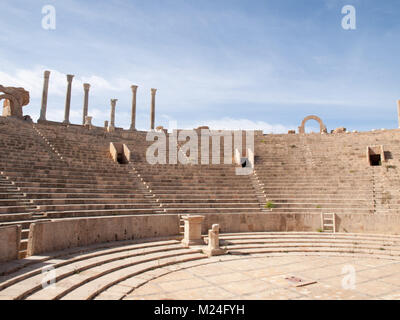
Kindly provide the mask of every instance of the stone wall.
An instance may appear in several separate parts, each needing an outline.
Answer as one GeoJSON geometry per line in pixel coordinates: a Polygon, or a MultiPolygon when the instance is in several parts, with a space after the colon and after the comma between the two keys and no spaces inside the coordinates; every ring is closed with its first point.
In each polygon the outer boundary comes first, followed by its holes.
{"type": "MultiPolygon", "coordinates": [[[[321,228],[321,219],[320,214],[300,214],[254,213],[250,214],[205,214],[205,219],[202,226],[202,233],[206,234],[213,224],[220,224],[220,233],[235,232],[289,232],[294,231],[315,232],[321,228]]],[[[356,214],[336,214],[336,232],[363,233],[400,234],[400,215],[378,215],[356,214]]]]}
{"type": "Polygon", "coordinates": [[[0,227],[0,263],[12,260],[18,259],[18,254],[20,242],[21,234],[21,226],[18,225],[16,226],[0,227]]]}
{"type": "Polygon", "coordinates": [[[36,223],[31,224],[28,245],[28,255],[33,255],[48,252],[61,250],[69,248],[85,246],[93,244],[116,241],[179,235],[179,215],[144,215],[90,218],[68,219],[36,223]]]}
{"type": "MultiPolygon", "coordinates": [[[[172,214],[165,214],[161,215],[145,215],[70,219],[56,220],[31,224],[28,246],[28,255],[33,255],[70,248],[115,241],[173,236],[179,236],[179,216],[172,214]]],[[[202,234],[206,234],[213,224],[220,224],[220,233],[241,232],[315,232],[321,228],[320,214],[296,214],[252,213],[250,214],[204,214],[205,218],[202,225],[202,234]]],[[[336,214],[336,228],[337,232],[381,234],[400,234],[400,215],[395,215],[336,214]]],[[[9,245],[0,247],[1,257],[6,256],[9,261],[16,257],[19,240],[16,227],[0,229],[1,244],[9,243],[9,245]]]]}

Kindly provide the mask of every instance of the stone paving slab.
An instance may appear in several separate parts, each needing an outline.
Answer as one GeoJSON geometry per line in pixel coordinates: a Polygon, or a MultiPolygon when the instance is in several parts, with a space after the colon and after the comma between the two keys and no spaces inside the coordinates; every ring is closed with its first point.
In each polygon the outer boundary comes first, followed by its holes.
{"type": "Polygon", "coordinates": [[[400,278],[395,271],[400,269],[400,262],[381,259],[325,256],[266,256],[261,255],[229,259],[227,254],[224,259],[218,260],[213,256],[214,263],[190,266],[164,275],[150,281],[128,294],[124,299],[131,300],[191,300],[204,299],[217,300],[221,299],[258,300],[286,300],[290,299],[301,300],[342,300],[395,299],[400,300],[400,278]],[[353,287],[346,287],[344,277],[348,275],[343,267],[354,266],[356,278],[353,287]],[[285,278],[291,276],[298,277],[306,282],[316,282],[300,287],[285,278]]]}

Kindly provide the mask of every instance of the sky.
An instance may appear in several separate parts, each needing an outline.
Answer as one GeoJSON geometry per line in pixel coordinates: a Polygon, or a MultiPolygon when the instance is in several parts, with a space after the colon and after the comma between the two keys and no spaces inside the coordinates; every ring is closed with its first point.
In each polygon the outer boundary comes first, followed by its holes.
{"type": "MultiPolygon", "coordinates": [[[[190,128],[206,125],[213,129],[260,129],[267,133],[284,133],[299,126],[303,118],[310,114],[319,115],[329,130],[342,126],[350,130],[364,131],[373,129],[398,128],[396,102],[400,97],[399,69],[400,65],[400,1],[396,0],[187,0],[96,0],[0,0],[0,84],[7,86],[22,86],[30,92],[31,102],[23,111],[35,120],[39,119],[44,70],[51,70],[47,111],[47,120],[63,121],[67,82],[66,73],[75,75],[73,82],[70,119],[72,123],[82,124],[83,83],[90,83],[89,112],[94,124],[101,126],[110,118],[110,98],[118,99],[116,110],[116,126],[129,128],[132,93],[130,85],[139,85],[137,96],[137,129],[148,130],[150,126],[150,88],[157,88],[156,103],[156,126],[190,128]],[[345,30],[342,26],[342,7],[351,4],[356,10],[356,30],[345,30]],[[42,21],[46,14],[41,11],[46,4],[55,7],[55,30],[43,28],[42,21]]],[[[311,121],[307,123],[308,130],[318,130],[318,123],[311,121]]]]}

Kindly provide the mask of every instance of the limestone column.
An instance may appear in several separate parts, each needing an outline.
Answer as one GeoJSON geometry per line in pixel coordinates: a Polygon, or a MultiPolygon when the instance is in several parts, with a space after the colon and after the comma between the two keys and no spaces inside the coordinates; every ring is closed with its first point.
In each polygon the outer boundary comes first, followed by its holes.
{"type": "Polygon", "coordinates": [[[135,126],[136,112],[136,95],[138,86],[137,85],[133,85],[131,86],[132,92],[132,103],[131,118],[131,122],[130,129],[131,131],[136,130],[135,126]]]}
{"type": "Polygon", "coordinates": [[[65,106],[65,112],[64,119],[63,123],[69,124],[70,123],[69,119],[70,111],[71,93],[72,84],[72,80],[74,76],[75,75],[67,75],[67,80],[68,82],[66,99],[65,106]]]}
{"type": "Polygon", "coordinates": [[[397,103],[398,119],[398,125],[400,129],[400,100],[398,100],[397,103]]]}
{"type": "Polygon", "coordinates": [[[151,91],[151,130],[154,130],[155,124],[155,97],[157,89],[152,88],[151,91]]]}
{"type": "Polygon", "coordinates": [[[41,120],[45,121],[46,119],[47,102],[48,90],[49,81],[50,71],[46,71],[48,70],[44,71],[44,79],[42,96],[41,109],[40,116],[39,120],[41,120]]]}
{"type": "Polygon", "coordinates": [[[85,125],[85,119],[88,114],[88,106],[89,94],[90,84],[86,83],[83,84],[84,92],[84,97],[83,114],[83,120],[82,124],[85,125]]]}
{"type": "Polygon", "coordinates": [[[111,111],[110,122],[110,126],[111,128],[115,128],[115,113],[116,101],[117,103],[118,99],[111,99],[111,111]]]}

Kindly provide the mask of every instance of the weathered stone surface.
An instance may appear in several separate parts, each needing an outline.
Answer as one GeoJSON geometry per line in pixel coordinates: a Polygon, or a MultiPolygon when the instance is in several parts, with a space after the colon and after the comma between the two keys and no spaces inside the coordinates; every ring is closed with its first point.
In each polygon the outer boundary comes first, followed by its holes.
{"type": "Polygon", "coordinates": [[[31,255],[77,247],[106,242],[116,241],[179,235],[179,215],[173,215],[165,214],[163,215],[147,215],[125,216],[72,219],[59,220],[48,222],[40,222],[31,224],[28,245],[28,255],[31,255]]]}
{"type": "Polygon", "coordinates": [[[213,256],[222,255],[226,253],[226,250],[220,248],[219,243],[219,225],[217,224],[213,224],[211,229],[208,232],[208,244],[207,248],[203,249],[203,252],[209,256],[209,257],[213,256]]]}
{"type": "Polygon", "coordinates": [[[302,123],[301,124],[298,129],[300,134],[304,134],[305,132],[305,126],[306,122],[310,120],[314,120],[318,122],[320,126],[320,133],[327,133],[327,129],[323,122],[322,121],[319,117],[314,115],[310,115],[303,119],[302,123]]]}
{"type": "Polygon", "coordinates": [[[192,245],[199,245],[204,244],[204,240],[203,240],[201,235],[202,229],[202,223],[204,219],[204,216],[196,215],[188,215],[181,217],[184,221],[184,239],[182,240],[182,244],[186,247],[188,247],[192,245]]]}
{"type": "Polygon", "coordinates": [[[151,107],[150,120],[151,124],[150,129],[153,130],[154,130],[155,124],[155,98],[157,89],[152,88],[151,91],[151,107]]]}
{"type": "Polygon", "coordinates": [[[21,226],[15,225],[17,226],[0,227],[0,263],[3,262],[14,260],[18,259],[18,255],[21,235],[21,226]]]}
{"type": "Polygon", "coordinates": [[[4,99],[9,100],[3,103],[3,116],[7,117],[10,116],[21,118],[23,117],[22,107],[28,105],[30,100],[29,92],[23,88],[19,87],[5,87],[0,84],[0,94],[0,100],[4,99]]]}
{"type": "Polygon", "coordinates": [[[346,128],[342,127],[339,127],[335,129],[331,132],[334,134],[344,133],[346,132],[346,128]]]}

